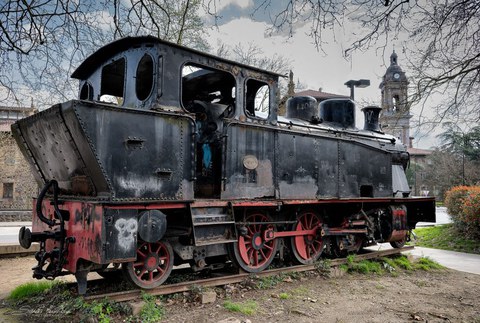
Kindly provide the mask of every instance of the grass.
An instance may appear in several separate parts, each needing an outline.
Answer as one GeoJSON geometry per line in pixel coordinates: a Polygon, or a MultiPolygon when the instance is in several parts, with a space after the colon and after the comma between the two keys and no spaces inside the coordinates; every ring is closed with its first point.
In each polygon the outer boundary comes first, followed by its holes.
{"type": "Polygon", "coordinates": [[[31,282],[20,285],[17,287],[10,293],[9,298],[10,300],[17,301],[34,296],[47,292],[53,288],[59,282],[47,281],[42,281],[40,282],[31,282]]]}
{"type": "Polygon", "coordinates": [[[289,291],[294,295],[303,296],[308,294],[309,293],[309,289],[303,286],[301,286],[289,291]]]}
{"type": "Polygon", "coordinates": [[[410,261],[407,256],[401,255],[403,256],[400,256],[392,258],[397,266],[405,270],[413,270],[414,268],[414,267],[410,261]]]}
{"type": "Polygon", "coordinates": [[[248,301],[240,303],[236,302],[233,302],[229,300],[226,300],[223,305],[225,309],[229,310],[229,311],[242,313],[246,315],[250,315],[255,314],[256,311],[258,307],[258,304],[254,301],[248,301]]]}
{"type": "Polygon", "coordinates": [[[259,278],[258,282],[256,283],[256,287],[259,289],[269,289],[274,287],[281,282],[282,282],[283,278],[281,274],[277,275],[276,275],[259,278]]]}
{"type": "Polygon", "coordinates": [[[293,279],[297,279],[300,277],[301,273],[293,272],[289,272],[291,273],[281,273],[277,275],[267,276],[268,277],[254,278],[259,280],[256,283],[256,288],[259,289],[269,289],[274,287],[278,284],[282,282],[289,277],[289,278],[293,279]]]}
{"type": "Polygon", "coordinates": [[[480,254],[480,241],[466,238],[464,235],[457,232],[452,223],[438,226],[421,228],[414,229],[414,232],[417,236],[415,244],[417,246],[424,247],[447,250],[463,252],[476,254],[480,254]]]}
{"type": "Polygon", "coordinates": [[[348,263],[347,266],[347,271],[350,272],[356,272],[364,274],[382,274],[383,272],[382,266],[381,263],[375,261],[367,260],[361,260],[363,261],[348,263]]]}
{"type": "Polygon", "coordinates": [[[160,322],[165,314],[165,310],[163,307],[156,304],[156,300],[155,296],[150,295],[143,292],[142,297],[145,303],[140,313],[140,316],[141,322],[160,322]]]}
{"type": "MultiPolygon", "coordinates": [[[[78,307],[77,315],[80,313],[82,318],[81,321],[89,321],[93,320],[100,323],[106,323],[115,322],[119,321],[119,318],[127,316],[131,312],[127,305],[127,304],[112,301],[106,298],[102,300],[89,302],[84,301],[80,296],[75,300],[73,300],[72,306],[78,307]]],[[[154,322],[142,318],[142,322],[154,322]]],[[[134,318],[129,316],[128,318],[134,318]]]]}
{"type": "MultiPolygon", "coordinates": [[[[85,300],[69,290],[66,284],[56,281],[41,281],[25,283],[15,288],[10,294],[8,298],[11,306],[15,307],[20,305],[35,309],[33,313],[36,315],[42,315],[63,317],[64,321],[76,321],[79,317],[81,321],[88,321],[93,318],[97,322],[101,323],[118,322],[120,317],[127,317],[132,312],[125,303],[121,303],[110,301],[106,299],[98,301],[86,302],[85,300]],[[37,304],[41,304],[40,308],[37,304]]],[[[148,320],[152,315],[145,316],[140,317],[142,322],[158,322],[157,316],[154,320],[148,320]]]]}
{"type": "Polygon", "coordinates": [[[341,269],[349,273],[372,274],[382,275],[388,273],[395,275],[399,269],[408,271],[417,270],[426,270],[424,271],[443,269],[444,267],[427,257],[422,257],[412,263],[407,256],[404,255],[392,257],[385,257],[377,259],[369,260],[356,261],[354,255],[347,257],[347,263],[340,266],[341,269]]]}
{"type": "Polygon", "coordinates": [[[285,293],[280,293],[279,296],[280,299],[285,300],[290,298],[291,296],[287,293],[283,292],[285,293]]]}
{"type": "Polygon", "coordinates": [[[427,257],[420,257],[417,262],[414,263],[414,267],[415,269],[419,269],[427,271],[433,269],[443,269],[444,267],[427,257]]]}

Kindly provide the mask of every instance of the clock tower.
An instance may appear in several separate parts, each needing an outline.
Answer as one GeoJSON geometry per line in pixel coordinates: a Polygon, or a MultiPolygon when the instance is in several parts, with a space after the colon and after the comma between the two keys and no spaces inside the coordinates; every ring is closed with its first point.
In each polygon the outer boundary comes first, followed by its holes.
{"type": "Polygon", "coordinates": [[[413,116],[410,113],[410,105],[408,101],[408,94],[407,92],[409,83],[405,74],[398,64],[398,57],[394,50],[390,57],[390,66],[388,67],[380,85],[381,95],[381,105],[382,109],[380,117],[380,122],[383,128],[382,130],[385,132],[393,135],[400,140],[403,144],[408,145],[409,143],[410,118],[413,116]]]}

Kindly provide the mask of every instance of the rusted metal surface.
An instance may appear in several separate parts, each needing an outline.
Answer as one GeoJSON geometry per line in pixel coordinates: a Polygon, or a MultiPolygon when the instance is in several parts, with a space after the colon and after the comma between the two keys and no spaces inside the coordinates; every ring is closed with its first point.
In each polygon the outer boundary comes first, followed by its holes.
{"type": "Polygon", "coordinates": [[[270,148],[275,146],[275,132],[267,128],[250,127],[240,124],[230,124],[226,130],[225,162],[224,179],[225,177],[224,189],[221,195],[222,199],[237,199],[272,198],[275,196],[274,173],[274,161],[275,155],[274,150],[270,148]],[[257,159],[256,167],[250,169],[245,166],[244,159],[248,156],[253,156],[257,159]]]}
{"type": "MultiPolygon", "coordinates": [[[[83,299],[87,301],[91,301],[105,298],[119,302],[133,300],[141,297],[142,293],[146,293],[155,296],[172,294],[191,290],[193,286],[211,287],[229,284],[239,283],[250,277],[253,274],[245,273],[241,273],[236,275],[217,277],[168,285],[164,285],[154,289],[145,291],[135,290],[120,292],[87,296],[83,299]]],[[[255,274],[256,277],[267,277],[277,275],[282,273],[301,272],[316,270],[316,264],[310,265],[302,265],[268,270],[255,274]]],[[[412,245],[408,247],[372,252],[355,256],[355,260],[359,261],[393,255],[415,249],[412,245]]],[[[347,262],[346,258],[330,260],[329,262],[331,266],[338,266],[347,262]]]]}
{"type": "Polygon", "coordinates": [[[392,231],[390,237],[387,238],[386,241],[399,241],[404,240],[408,231],[407,220],[407,208],[403,205],[399,206],[390,206],[389,208],[392,218],[392,231]]]}
{"type": "Polygon", "coordinates": [[[159,203],[145,204],[141,205],[131,203],[133,204],[113,204],[105,205],[104,208],[107,209],[119,209],[117,210],[124,209],[146,210],[167,209],[180,209],[187,208],[188,204],[184,203],[159,203]]]}
{"type": "MultiPolygon", "coordinates": [[[[99,205],[77,202],[65,202],[60,206],[61,210],[67,211],[71,217],[66,223],[66,236],[75,237],[75,242],[69,245],[67,252],[67,262],[64,267],[68,271],[75,273],[77,269],[77,260],[83,259],[98,263],[103,262],[103,215],[102,209],[99,205]]],[[[37,217],[34,209],[32,228],[32,233],[48,231],[53,231],[37,217]]],[[[44,200],[42,207],[44,215],[49,219],[54,219],[54,209],[49,200],[44,200]]],[[[60,242],[49,238],[46,242],[46,251],[50,252],[55,248],[59,248],[60,242]]]]}

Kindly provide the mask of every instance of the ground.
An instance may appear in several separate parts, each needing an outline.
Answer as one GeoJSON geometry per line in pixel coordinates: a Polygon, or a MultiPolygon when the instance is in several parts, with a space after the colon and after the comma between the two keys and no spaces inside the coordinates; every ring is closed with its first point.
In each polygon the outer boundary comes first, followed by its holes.
{"type": "MultiPolygon", "coordinates": [[[[340,276],[341,270],[336,270],[333,278],[314,272],[291,279],[288,275],[284,277],[273,287],[258,288],[261,284],[268,285],[272,280],[248,282],[242,285],[236,285],[213,289],[217,295],[216,302],[202,305],[199,301],[192,302],[192,295],[183,294],[171,297],[162,301],[165,311],[164,322],[240,322],[249,320],[253,322],[401,322],[409,321],[432,322],[480,322],[480,276],[446,269],[437,271],[405,271],[397,270],[394,274],[376,275],[346,274],[340,276]],[[248,303],[253,311],[249,315],[230,311],[225,308],[225,301],[230,301],[235,305],[239,304],[241,309],[248,309],[248,303]]],[[[0,276],[3,295],[19,284],[31,280],[31,268],[35,262],[30,258],[0,259],[0,276]]],[[[6,320],[0,311],[0,321],[6,320]]],[[[56,319],[64,320],[60,312],[56,319]]],[[[36,315],[35,320],[41,319],[36,315]]]]}
{"type": "Polygon", "coordinates": [[[237,291],[233,296],[216,300],[215,304],[198,305],[186,304],[175,304],[167,307],[166,322],[217,322],[230,318],[235,318],[242,322],[248,319],[252,322],[402,322],[410,321],[433,322],[480,322],[480,276],[448,270],[432,272],[419,271],[399,273],[397,277],[386,275],[382,276],[354,274],[336,278],[324,278],[315,274],[288,282],[283,282],[273,288],[263,290],[237,291]],[[248,300],[257,302],[256,312],[250,316],[228,311],[224,307],[225,299],[231,299],[233,302],[247,304],[248,300]]]}

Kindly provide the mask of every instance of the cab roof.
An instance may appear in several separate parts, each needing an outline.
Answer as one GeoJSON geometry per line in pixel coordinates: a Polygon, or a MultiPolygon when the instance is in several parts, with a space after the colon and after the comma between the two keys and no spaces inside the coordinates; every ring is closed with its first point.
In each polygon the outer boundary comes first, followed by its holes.
{"type": "Polygon", "coordinates": [[[109,59],[122,52],[132,48],[139,47],[144,44],[161,45],[169,47],[173,47],[201,56],[211,58],[226,64],[239,66],[243,68],[270,75],[280,77],[284,77],[284,75],[269,71],[230,60],[196,50],[163,40],[153,36],[136,36],[134,37],[127,37],[116,40],[102,47],[85,59],[76,70],[72,73],[71,77],[82,80],[88,78],[95,70],[109,59]]]}

